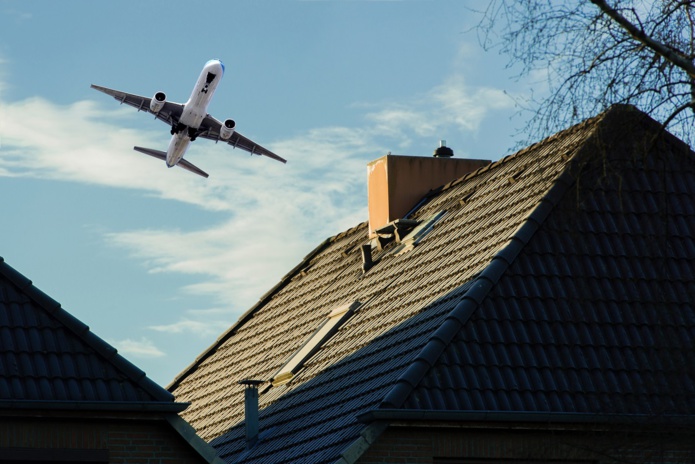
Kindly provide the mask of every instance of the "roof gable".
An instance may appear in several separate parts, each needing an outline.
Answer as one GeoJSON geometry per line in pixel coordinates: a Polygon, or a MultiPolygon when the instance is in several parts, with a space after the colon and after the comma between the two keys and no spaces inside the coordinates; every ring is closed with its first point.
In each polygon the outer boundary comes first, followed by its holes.
{"type": "MultiPolygon", "coordinates": [[[[411,247],[401,247],[392,242],[382,250],[374,250],[374,266],[363,274],[359,248],[368,241],[366,223],[326,240],[191,366],[171,387],[178,400],[193,403],[183,415],[227,460],[243,462],[262,459],[272,462],[300,461],[334,462],[365,428],[357,416],[381,408],[421,408],[430,395],[454,396],[471,387],[462,380],[464,362],[448,349],[458,345],[468,355],[488,346],[457,341],[472,319],[491,301],[492,289],[506,276],[511,264],[524,263],[518,258],[568,192],[572,191],[577,174],[587,167],[595,153],[604,153],[605,131],[612,137],[618,136],[616,124],[633,111],[621,106],[431,192],[409,219],[423,220],[442,213],[430,231],[411,247]],[[269,380],[312,335],[331,310],[353,301],[361,301],[360,309],[305,363],[288,384],[261,387],[261,434],[257,447],[244,452],[243,391],[235,382],[245,378],[269,380]],[[439,375],[458,378],[439,379],[439,375]]],[[[480,326],[488,331],[515,330],[493,318],[491,327],[480,326]]],[[[510,335],[502,333],[494,343],[510,335]]]]}
{"type": "Polygon", "coordinates": [[[76,407],[74,402],[80,402],[82,407],[127,409],[132,406],[141,409],[147,405],[155,409],[178,411],[184,406],[173,402],[173,396],[151,380],[139,369],[118,354],[116,350],[91,332],[88,327],[61,308],[59,304],[38,289],[25,277],[8,265],[0,257],[0,407],[76,407]]]}

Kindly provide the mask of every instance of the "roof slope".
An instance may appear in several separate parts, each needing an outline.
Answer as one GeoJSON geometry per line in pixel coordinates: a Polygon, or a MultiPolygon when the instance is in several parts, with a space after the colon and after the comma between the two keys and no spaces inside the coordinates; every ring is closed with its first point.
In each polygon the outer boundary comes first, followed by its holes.
{"type": "Polygon", "coordinates": [[[538,227],[474,312],[469,315],[434,365],[407,395],[392,395],[393,403],[384,406],[431,410],[543,412],[597,415],[648,415],[653,419],[667,415],[695,415],[695,156],[682,144],[669,137],[647,156],[639,146],[653,144],[654,122],[635,112],[629,118],[604,122],[601,145],[589,143],[580,157],[532,216],[538,227]],[[621,139],[619,123],[630,122],[632,136],[621,139]]]}
{"type": "MultiPolygon", "coordinates": [[[[560,337],[555,328],[575,313],[559,307],[553,313],[540,306],[534,319],[513,305],[535,308],[536,299],[552,300],[572,275],[560,266],[570,241],[554,235],[575,228],[571,205],[576,205],[585,181],[612,167],[603,163],[604,140],[633,129],[637,120],[655,130],[659,125],[627,107],[619,107],[481,169],[432,193],[410,219],[439,218],[412,249],[394,242],[374,254],[375,266],[362,275],[359,247],[367,241],[367,224],[362,224],[324,242],[178,378],[171,387],[178,400],[193,403],[182,415],[230,462],[335,462],[365,428],[356,417],[372,410],[402,408],[573,412],[569,406],[544,409],[540,405],[553,389],[552,383],[543,384],[549,370],[541,353],[530,359],[523,350],[544,350],[548,336],[560,337]],[[243,388],[235,383],[244,378],[270,380],[321,324],[332,310],[355,301],[363,303],[350,318],[304,366],[288,384],[261,387],[261,434],[258,446],[244,452],[243,388]],[[523,398],[538,391],[535,403],[517,401],[514,408],[504,406],[501,399],[519,392],[523,398]],[[505,350],[510,360],[496,360],[501,345],[518,338],[517,348],[505,350]],[[532,286],[544,276],[558,286],[541,290],[532,286]],[[527,304],[514,303],[519,284],[525,287],[527,304]],[[491,378],[462,378],[463,373],[491,378]],[[492,392],[500,402],[486,401],[492,392]],[[493,362],[502,366],[495,370],[488,365],[493,362]],[[469,395],[469,406],[460,395],[469,395]],[[495,375],[504,375],[502,384],[495,375]]],[[[584,266],[608,265],[615,253],[624,253],[626,261],[632,259],[627,245],[614,244],[626,237],[617,232],[598,244],[600,253],[579,243],[571,256],[584,266]]],[[[591,204],[597,213],[582,219],[582,225],[598,220],[611,224],[617,203],[626,218],[634,213],[629,209],[641,202],[620,202],[620,198],[606,211],[598,198],[591,204]]],[[[680,195],[694,197],[693,191],[692,153],[668,137],[682,161],[677,171],[691,180],[681,182],[680,195]]],[[[566,375],[585,369],[599,379],[618,365],[590,357],[580,367],[579,356],[566,375]]],[[[684,341],[693,340],[691,317],[676,321],[684,341]]],[[[693,258],[692,249],[679,245],[674,250],[678,266],[685,266],[683,256],[693,258]]],[[[670,269],[666,279],[692,278],[692,268],[670,269]]],[[[634,164],[636,173],[654,168],[628,159],[613,166],[621,173],[625,163],[634,164]]],[[[692,295],[673,292],[671,296],[693,311],[692,295]]],[[[622,289],[624,305],[641,300],[642,294],[622,289]]],[[[632,189],[647,191],[654,187],[636,174],[632,189]]],[[[586,300],[601,302],[618,290],[608,289],[586,300]]],[[[694,224],[693,211],[681,203],[676,215],[687,215],[694,224]]],[[[582,341],[587,347],[601,340],[593,333],[582,341]]],[[[609,319],[615,331],[630,321],[609,319]]],[[[615,282],[625,280],[620,268],[610,275],[615,282]]],[[[692,240],[692,230],[679,230],[680,237],[692,240]]],[[[586,323],[578,337],[597,330],[586,323]]],[[[640,366],[632,366],[631,375],[640,376],[640,366]]],[[[584,411],[599,413],[594,403],[584,411]]],[[[655,220],[653,213],[636,220],[655,220]]],[[[648,264],[629,268],[636,273],[648,264]]]]}
{"type": "Polygon", "coordinates": [[[98,408],[137,409],[149,408],[165,411],[179,411],[186,406],[173,402],[173,395],[146,377],[145,373],[118,354],[116,350],[91,332],[88,327],[61,308],[59,304],[35,287],[29,280],[0,259],[0,407],[21,408],[98,408]]]}

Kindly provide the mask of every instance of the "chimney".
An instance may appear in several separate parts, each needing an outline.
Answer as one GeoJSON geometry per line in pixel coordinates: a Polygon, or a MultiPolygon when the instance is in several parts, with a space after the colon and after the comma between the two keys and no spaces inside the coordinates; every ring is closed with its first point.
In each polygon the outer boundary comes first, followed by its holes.
{"type": "Polygon", "coordinates": [[[244,379],[238,383],[245,386],[245,416],[246,438],[246,448],[250,449],[255,445],[258,440],[259,430],[259,417],[258,408],[259,403],[258,386],[264,381],[244,379]]]}
{"type": "Polygon", "coordinates": [[[490,163],[490,160],[457,159],[453,158],[453,151],[447,147],[445,141],[441,141],[441,145],[435,152],[435,157],[423,157],[387,155],[368,163],[368,198],[369,220],[369,237],[375,237],[375,231],[396,220],[404,217],[430,190],[435,189],[478,169],[490,163]]]}

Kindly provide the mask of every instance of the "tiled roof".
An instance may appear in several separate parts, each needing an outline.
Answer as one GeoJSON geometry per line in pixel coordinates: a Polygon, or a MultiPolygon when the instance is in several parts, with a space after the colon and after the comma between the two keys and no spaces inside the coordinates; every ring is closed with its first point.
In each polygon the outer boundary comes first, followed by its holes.
{"type": "Polygon", "coordinates": [[[193,403],[182,415],[230,462],[335,462],[366,427],[358,418],[371,411],[469,412],[567,415],[583,413],[604,417],[619,414],[695,414],[695,397],[691,353],[695,336],[695,237],[695,154],[669,134],[653,143],[659,125],[634,109],[620,106],[434,191],[410,219],[425,220],[444,211],[430,232],[408,251],[394,242],[374,254],[375,266],[363,275],[359,247],[368,241],[366,222],[324,242],[170,385],[178,400],[193,403]],[[243,389],[235,382],[245,378],[270,380],[334,309],[358,300],[362,305],[286,385],[260,387],[261,433],[258,445],[245,452],[243,421],[243,389]],[[635,147],[647,146],[650,153],[635,155],[635,147]]]}
{"type": "Polygon", "coordinates": [[[35,287],[32,282],[0,259],[0,408],[23,408],[138,409],[155,409],[165,411],[179,411],[186,406],[174,402],[173,395],[146,377],[145,373],[118,354],[116,350],[90,331],[88,327],[61,308],[59,304],[35,287]]]}
{"type": "MultiPolygon", "coordinates": [[[[412,409],[477,411],[520,411],[597,414],[695,415],[695,157],[681,146],[663,144],[658,155],[635,156],[610,146],[588,157],[592,161],[582,166],[581,181],[578,185],[569,174],[543,201],[549,205],[530,216],[539,223],[536,230],[509,265],[503,258],[502,273],[492,285],[483,302],[466,318],[435,362],[402,402],[392,405],[412,409]],[[536,216],[549,211],[546,219],[536,216]]],[[[510,250],[501,250],[500,258],[510,250]]]]}

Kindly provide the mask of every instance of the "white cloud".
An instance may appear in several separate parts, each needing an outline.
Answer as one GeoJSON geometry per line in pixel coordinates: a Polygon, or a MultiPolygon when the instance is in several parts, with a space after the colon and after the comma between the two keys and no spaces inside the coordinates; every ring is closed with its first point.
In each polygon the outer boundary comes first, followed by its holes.
{"type": "MultiPolygon", "coordinates": [[[[448,78],[441,84],[422,95],[406,102],[386,104],[382,104],[378,110],[368,113],[365,118],[375,124],[371,128],[373,138],[385,137],[400,138],[406,146],[413,134],[422,137],[434,137],[448,127],[457,131],[476,132],[479,128],[481,123],[492,111],[513,107],[513,99],[502,90],[486,87],[470,88],[462,75],[455,75],[448,78]]],[[[374,105],[364,105],[370,108],[374,105]]]]}
{"type": "Polygon", "coordinates": [[[431,92],[432,97],[441,104],[441,112],[438,116],[441,125],[446,121],[451,122],[458,126],[460,130],[469,131],[477,131],[485,117],[493,110],[513,107],[513,101],[507,94],[500,90],[486,87],[473,89],[467,87],[462,76],[456,76],[450,78],[431,92]]]}
{"type": "Polygon", "coordinates": [[[223,205],[230,217],[214,225],[201,230],[140,230],[113,232],[106,235],[110,243],[126,249],[145,264],[151,272],[172,272],[203,276],[203,282],[187,286],[184,290],[193,294],[213,296],[219,304],[233,304],[238,311],[244,310],[294,266],[298,260],[322,239],[366,218],[364,183],[366,147],[364,139],[351,131],[331,127],[323,131],[312,131],[305,137],[274,144],[272,148],[292,160],[286,166],[267,160],[255,160],[266,164],[263,173],[244,168],[242,174],[229,167],[229,157],[206,157],[206,164],[215,175],[208,180],[213,186],[214,200],[223,205]]]}
{"type": "Polygon", "coordinates": [[[425,136],[430,135],[436,131],[437,122],[425,113],[409,107],[405,105],[394,104],[382,110],[367,115],[367,118],[377,124],[373,130],[377,133],[394,137],[402,137],[408,133],[415,133],[420,136],[425,136]]]}
{"type": "Polygon", "coordinates": [[[153,342],[143,337],[139,340],[128,339],[112,341],[109,341],[110,344],[116,347],[120,354],[126,357],[130,356],[140,358],[157,358],[165,356],[165,353],[156,347],[153,342]]]}
{"type": "Polygon", "coordinates": [[[211,210],[226,210],[225,198],[215,194],[219,187],[219,181],[206,184],[181,169],[172,169],[169,175],[162,175],[162,164],[132,150],[133,145],[156,146],[161,143],[161,133],[122,128],[123,119],[139,116],[130,108],[124,107],[113,110],[106,110],[92,101],[83,101],[68,105],[57,105],[41,98],[35,97],[21,101],[3,104],[0,114],[3,136],[0,159],[4,171],[1,175],[67,181],[141,190],[161,198],[171,199],[193,204],[211,210]]]}
{"type": "Polygon", "coordinates": [[[187,318],[183,318],[177,322],[171,324],[150,326],[149,328],[155,331],[171,334],[191,333],[200,337],[209,337],[218,335],[231,325],[229,320],[210,320],[206,319],[202,320],[195,320],[187,318]]]}

